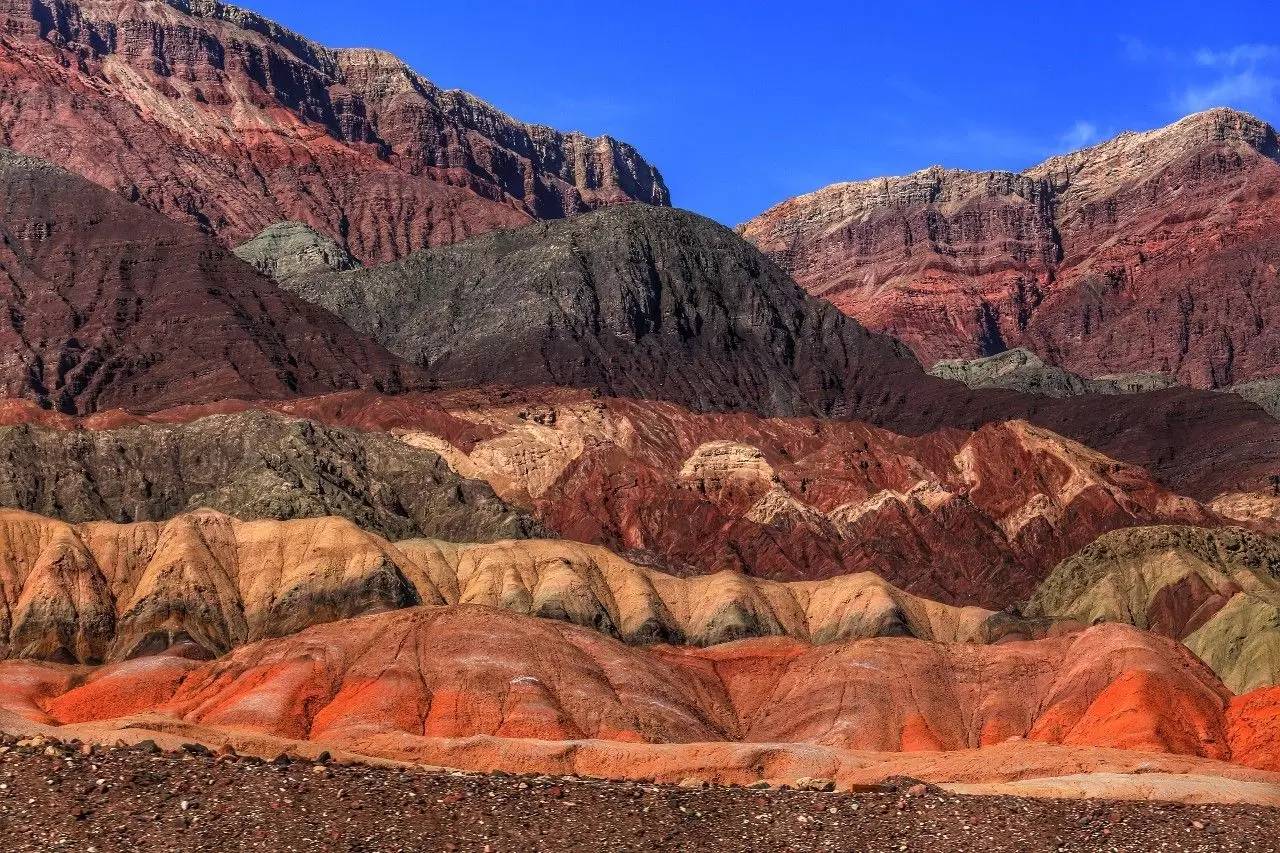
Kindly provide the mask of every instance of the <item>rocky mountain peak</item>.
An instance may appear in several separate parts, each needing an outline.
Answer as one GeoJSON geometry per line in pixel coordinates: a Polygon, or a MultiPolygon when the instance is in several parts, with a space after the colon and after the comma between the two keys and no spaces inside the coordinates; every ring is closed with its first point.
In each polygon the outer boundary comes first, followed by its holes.
{"type": "Polygon", "coordinates": [[[868,327],[901,338],[924,363],[988,356],[1021,346],[1084,378],[1160,373],[1197,387],[1218,388],[1273,375],[1275,312],[1277,198],[1280,194],[1280,148],[1274,128],[1256,117],[1235,110],[1214,109],[1192,115],[1166,127],[1140,133],[1129,132],[1083,150],[1053,158],[1021,174],[929,168],[908,176],[833,185],[775,206],[738,229],[812,293],[824,297],[868,327]]]}
{"type": "Polygon", "coordinates": [[[1275,128],[1252,115],[1227,108],[1218,108],[1193,114],[1167,126],[1146,132],[1126,132],[1094,146],[1052,158],[1027,171],[1027,175],[1052,181],[1062,189],[1069,187],[1076,193],[1111,191],[1126,183],[1147,177],[1197,149],[1208,146],[1247,149],[1274,158],[1279,150],[1275,128]]]}
{"type": "Polygon", "coordinates": [[[511,227],[633,201],[667,206],[671,198],[660,173],[632,147],[604,136],[591,138],[527,124],[468,94],[441,90],[384,50],[325,48],[255,13],[209,0],[158,0],[122,3],[111,0],[0,0],[0,24],[6,32],[6,63],[0,70],[0,88],[15,95],[0,104],[0,135],[17,151],[48,159],[126,197],[218,236],[227,246],[242,243],[278,221],[302,221],[366,263],[393,260],[425,247],[446,244],[496,228],[511,227]]]}

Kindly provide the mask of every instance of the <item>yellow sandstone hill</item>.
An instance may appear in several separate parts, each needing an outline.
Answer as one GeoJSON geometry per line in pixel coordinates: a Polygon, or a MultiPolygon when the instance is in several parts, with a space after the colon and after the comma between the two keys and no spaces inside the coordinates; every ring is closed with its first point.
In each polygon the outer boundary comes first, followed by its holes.
{"type": "Polygon", "coordinates": [[[781,635],[818,643],[857,637],[903,635],[944,642],[985,642],[1005,636],[1031,636],[1047,628],[981,609],[951,607],[901,592],[875,575],[864,573],[815,582],[779,583],[729,573],[682,579],[639,567],[602,548],[561,541],[524,541],[463,545],[420,539],[393,544],[340,518],[245,522],[205,509],[164,522],[70,524],[19,511],[0,511],[0,568],[5,608],[0,613],[0,631],[8,656],[85,663],[120,660],[168,651],[198,658],[217,657],[244,643],[291,634],[312,625],[419,604],[478,604],[592,627],[633,643],[675,642],[706,646],[746,637],[781,635]]]}

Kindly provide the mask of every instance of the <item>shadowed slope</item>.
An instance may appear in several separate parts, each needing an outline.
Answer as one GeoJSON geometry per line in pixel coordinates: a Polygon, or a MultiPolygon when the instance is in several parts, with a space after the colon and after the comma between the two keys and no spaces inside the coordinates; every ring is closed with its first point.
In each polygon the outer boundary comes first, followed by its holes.
{"type": "Polygon", "coordinates": [[[768,414],[814,413],[851,415],[860,400],[898,412],[906,405],[896,397],[919,373],[918,366],[899,344],[869,333],[820,301],[806,299],[797,286],[729,230],[691,213],[633,205],[484,237],[420,253],[393,265],[287,281],[285,286],[342,317],[442,383],[457,386],[492,383],[586,387],[606,394],[671,400],[702,410],[749,408],[768,414]]]}
{"type": "Polygon", "coordinates": [[[358,336],[335,317],[288,294],[205,237],[47,163],[0,150],[0,300],[5,304],[0,341],[7,356],[0,368],[0,389],[9,396],[27,396],[45,407],[76,414],[114,407],[147,409],[233,397],[276,398],[348,388],[396,391],[415,381],[416,373],[377,345],[358,336]]]}

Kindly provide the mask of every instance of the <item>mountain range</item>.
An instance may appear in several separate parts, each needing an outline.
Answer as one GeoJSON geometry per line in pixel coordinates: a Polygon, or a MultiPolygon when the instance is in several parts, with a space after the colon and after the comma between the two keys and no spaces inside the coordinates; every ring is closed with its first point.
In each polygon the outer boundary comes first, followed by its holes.
{"type": "Polygon", "coordinates": [[[1103,795],[1144,766],[1210,798],[1223,778],[1280,786],[1280,539],[1280,405],[1277,397],[1280,147],[1274,129],[1252,115],[1213,109],[1152,132],[1131,133],[1019,173],[942,170],[833,186],[782,204],[735,230],[675,207],[659,172],[626,143],[525,124],[463,92],[441,90],[388,53],[324,48],[256,14],[209,0],[0,0],[0,343],[0,730],[106,742],[142,734],[263,752],[331,747],[362,756],[490,770],[586,773],[745,782],[823,775],[848,786],[913,771],[930,780],[1000,786],[1080,772],[1103,795]]]}
{"type": "Polygon", "coordinates": [[[1276,361],[1277,196],[1280,185],[1280,148],[1274,128],[1250,115],[1220,108],[1190,116],[1164,129],[1123,135],[1090,148],[1049,160],[1023,173],[962,171],[935,167],[907,176],[835,185],[782,203],[739,228],[808,290],[829,300],[871,328],[900,337],[929,365],[944,359],[994,355],[1011,347],[1026,347],[1048,362],[1089,377],[1149,371],[1167,374],[1195,387],[1214,388],[1269,376],[1276,361]]]}

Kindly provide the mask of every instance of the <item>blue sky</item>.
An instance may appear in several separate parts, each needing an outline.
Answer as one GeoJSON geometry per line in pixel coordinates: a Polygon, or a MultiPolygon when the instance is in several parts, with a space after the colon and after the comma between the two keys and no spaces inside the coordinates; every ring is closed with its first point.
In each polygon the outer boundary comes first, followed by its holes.
{"type": "Polygon", "coordinates": [[[615,136],[633,143],[664,172],[676,204],[734,225],[783,199],[840,180],[906,173],[937,163],[953,167],[1018,169],[1125,130],[1157,127],[1199,109],[1226,104],[1280,121],[1280,11],[1274,2],[978,2],[757,2],[753,0],[663,0],[612,4],[579,0],[501,0],[442,3],[384,0],[361,7],[332,0],[240,0],[240,2],[327,45],[379,47],[396,53],[436,84],[466,89],[523,120],[615,136]]]}

